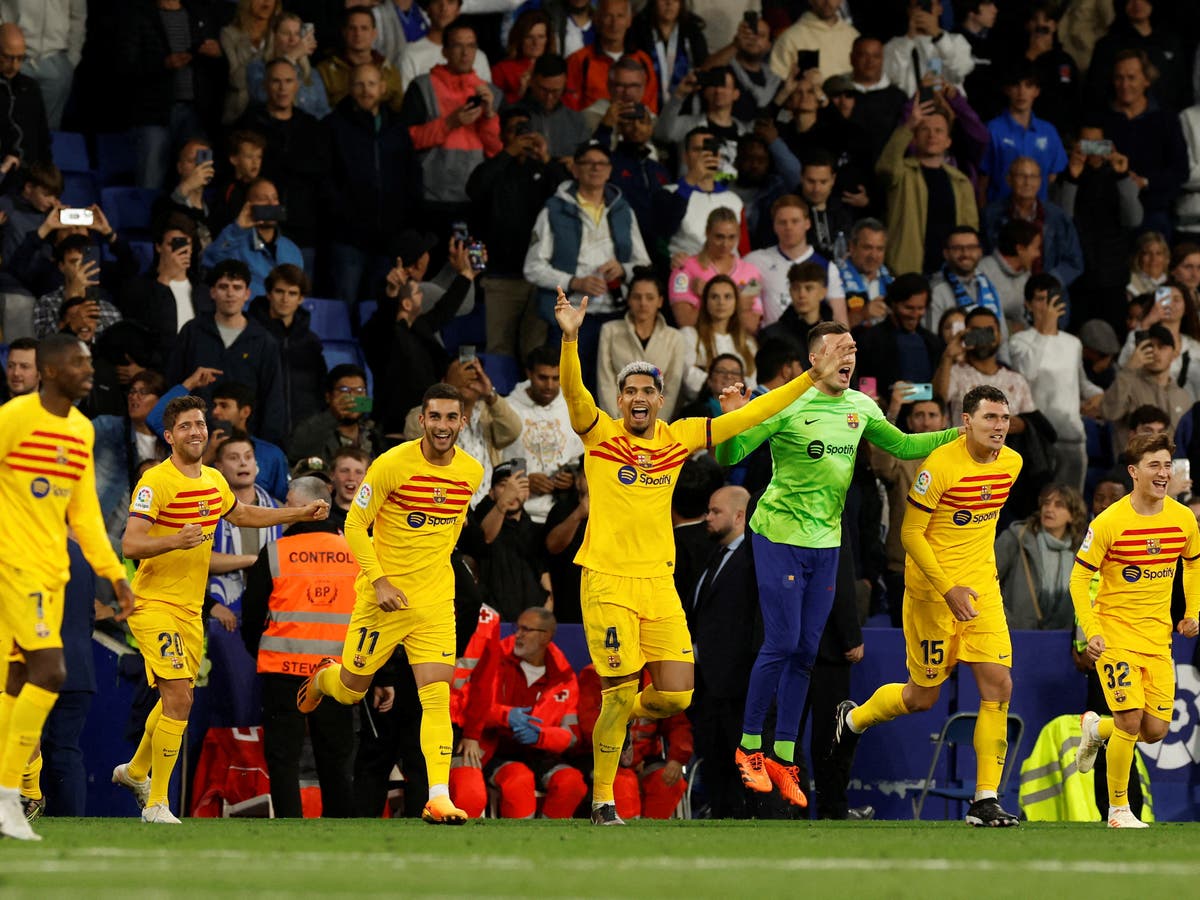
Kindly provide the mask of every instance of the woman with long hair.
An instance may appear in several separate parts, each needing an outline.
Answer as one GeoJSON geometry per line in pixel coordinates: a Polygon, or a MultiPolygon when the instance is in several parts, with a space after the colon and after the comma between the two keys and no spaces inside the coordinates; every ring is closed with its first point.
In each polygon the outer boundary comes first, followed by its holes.
{"type": "Polygon", "coordinates": [[[270,60],[274,54],[274,44],[271,24],[282,8],[281,0],[239,0],[231,23],[222,28],[219,35],[219,43],[228,63],[228,85],[221,123],[228,125],[238,118],[248,105],[247,68],[253,59],[270,60]]]}
{"type": "Polygon", "coordinates": [[[737,214],[727,207],[718,207],[710,213],[706,222],[705,243],[696,255],[685,259],[682,265],[671,273],[669,289],[669,301],[673,317],[679,327],[696,325],[701,309],[701,292],[715,275],[727,275],[737,286],[742,324],[750,334],[756,333],[763,314],[762,293],[762,277],[757,267],[741,258],[737,252],[741,231],[741,223],[737,214]]]}
{"type": "Polygon", "coordinates": [[[530,80],[534,63],[543,55],[557,53],[557,42],[547,13],[540,9],[524,11],[516,20],[509,34],[506,57],[492,68],[492,82],[503,91],[506,103],[511,104],[523,99],[530,80]]]}
{"type": "Polygon", "coordinates": [[[1161,233],[1149,231],[1142,234],[1135,240],[1130,262],[1130,280],[1126,287],[1127,294],[1131,297],[1151,291],[1160,286],[1167,280],[1170,251],[1167,242],[1161,233]]]}
{"type": "Polygon", "coordinates": [[[684,341],[684,394],[689,398],[694,397],[703,386],[708,376],[708,363],[720,354],[733,354],[742,361],[746,387],[751,388],[755,386],[754,358],[757,351],[757,341],[744,330],[739,313],[739,287],[729,275],[719,274],[710,279],[702,288],[700,309],[696,325],[680,328],[684,341]]]}
{"type": "Polygon", "coordinates": [[[1013,629],[1066,630],[1073,626],[1074,615],[1069,586],[1076,551],[1081,543],[1088,524],[1087,508],[1079,491],[1065,484],[1055,483],[1047,486],[1040,492],[1036,511],[1025,520],[1013,523],[996,541],[995,550],[998,577],[1009,627],[1013,629]]]}
{"type": "Polygon", "coordinates": [[[261,57],[251,60],[246,69],[246,80],[249,99],[256,103],[266,103],[265,76],[266,64],[274,58],[281,57],[289,59],[296,68],[299,86],[295,102],[295,106],[319,119],[324,118],[331,110],[323,79],[311,64],[311,57],[318,47],[313,32],[304,32],[302,18],[294,13],[284,12],[275,19],[272,32],[274,44],[273,56],[268,58],[261,57]]]}

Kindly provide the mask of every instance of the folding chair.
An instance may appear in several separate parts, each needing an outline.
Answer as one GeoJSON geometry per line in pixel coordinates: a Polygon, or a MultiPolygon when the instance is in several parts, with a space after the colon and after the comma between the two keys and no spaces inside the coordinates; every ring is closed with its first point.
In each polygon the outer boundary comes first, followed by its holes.
{"type": "MultiPolygon", "coordinates": [[[[935,746],[929,770],[919,796],[913,800],[914,819],[920,819],[927,796],[932,795],[961,804],[971,801],[975,792],[975,784],[957,777],[957,747],[961,744],[972,745],[978,712],[962,712],[951,715],[945,722],[940,732],[930,736],[935,746]],[[934,777],[943,748],[954,750],[953,756],[948,753],[948,768],[947,781],[944,786],[934,786],[934,777]]],[[[998,795],[1003,796],[1008,779],[1015,766],[1017,753],[1024,731],[1024,723],[1020,717],[1010,713],[1007,718],[1007,737],[1009,750],[997,790],[998,795]]]]}

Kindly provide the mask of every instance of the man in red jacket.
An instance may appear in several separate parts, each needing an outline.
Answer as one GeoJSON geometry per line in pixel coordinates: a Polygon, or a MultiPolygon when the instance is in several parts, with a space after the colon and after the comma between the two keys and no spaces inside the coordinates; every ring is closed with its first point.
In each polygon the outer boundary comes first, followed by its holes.
{"type": "Polygon", "coordinates": [[[457,803],[473,817],[481,816],[488,802],[485,781],[499,791],[501,818],[533,818],[537,805],[536,790],[544,791],[542,814],[545,818],[570,818],[589,791],[580,770],[563,761],[563,755],[579,742],[577,678],[561,650],[552,643],[556,628],[555,616],[543,607],[530,607],[518,618],[515,634],[488,646],[471,680],[458,759],[451,771],[450,786],[457,803]]]}

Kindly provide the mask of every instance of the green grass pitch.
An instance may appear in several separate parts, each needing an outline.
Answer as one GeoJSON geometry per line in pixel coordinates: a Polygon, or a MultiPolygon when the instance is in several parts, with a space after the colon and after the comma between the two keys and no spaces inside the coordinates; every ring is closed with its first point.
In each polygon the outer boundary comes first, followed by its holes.
{"type": "Polygon", "coordinates": [[[41,820],[37,825],[45,840],[36,844],[0,840],[0,898],[197,897],[295,898],[376,896],[461,898],[480,897],[544,898],[609,897],[731,898],[812,897],[1017,898],[1195,896],[1200,870],[1195,852],[1200,825],[1160,823],[1144,831],[1111,831],[1098,824],[1025,824],[1015,829],[973,829],[960,823],[634,822],[627,827],[599,829],[581,821],[473,822],[458,828],[429,826],[417,821],[337,821],[189,820],[179,827],[147,826],[134,819],[41,820]]]}

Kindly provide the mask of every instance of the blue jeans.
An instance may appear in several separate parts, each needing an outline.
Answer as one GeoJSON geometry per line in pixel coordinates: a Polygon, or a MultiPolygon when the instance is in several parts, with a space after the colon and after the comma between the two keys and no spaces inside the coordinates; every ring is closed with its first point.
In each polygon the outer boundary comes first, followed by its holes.
{"type": "Polygon", "coordinates": [[[57,52],[28,63],[24,71],[37,81],[43,98],[49,129],[56,130],[60,128],[63,115],[73,84],[74,68],[66,52],[57,52]]]}
{"type": "Polygon", "coordinates": [[[193,104],[189,102],[177,102],[172,104],[168,125],[135,125],[131,131],[135,152],[135,184],[140,187],[160,190],[166,187],[168,172],[173,171],[172,154],[188,139],[203,135],[203,129],[193,104]]]}

